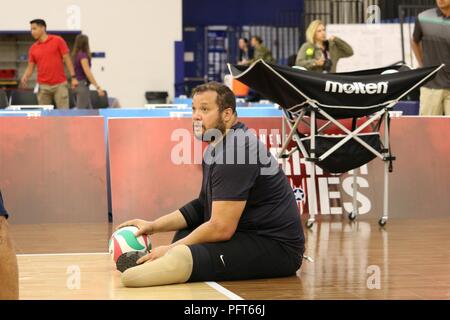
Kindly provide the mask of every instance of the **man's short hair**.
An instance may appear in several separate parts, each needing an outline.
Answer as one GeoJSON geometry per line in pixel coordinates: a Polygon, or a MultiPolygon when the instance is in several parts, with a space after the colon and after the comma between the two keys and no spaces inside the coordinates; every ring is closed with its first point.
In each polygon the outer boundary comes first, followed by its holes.
{"type": "Polygon", "coordinates": [[[31,21],[30,20],[30,24],[34,24],[33,23],[46,28],[47,26],[45,20],[41,19],[35,19],[31,21]]]}
{"type": "Polygon", "coordinates": [[[191,97],[193,97],[197,94],[210,91],[217,93],[217,98],[216,102],[219,107],[219,111],[221,112],[230,107],[233,111],[233,113],[236,113],[236,99],[234,94],[232,90],[227,86],[221,83],[216,82],[212,81],[214,82],[210,82],[203,84],[199,85],[193,89],[191,97]]]}

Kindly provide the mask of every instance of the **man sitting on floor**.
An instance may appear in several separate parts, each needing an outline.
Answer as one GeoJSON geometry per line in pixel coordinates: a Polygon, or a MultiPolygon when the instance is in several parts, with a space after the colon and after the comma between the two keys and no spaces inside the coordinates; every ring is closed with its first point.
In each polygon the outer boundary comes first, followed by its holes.
{"type": "Polygon", "coordinates": [[[147,255],[139,258],[137,267],[131,263],[122,275],[122,283],[128,287],[140,287],[199,281],[215,281],[281,277],[295,275],[301,264],[304,251],[304,236],[299,212],[293,191],[284,173],[265,145],[237,118],[235,97],[232,91],[224,85],[214,82],[197,86],[193,93],[192,118],[195,137],[209,143],[203,158],[203,181],[199,197],[181,208],[154,221],[132,220],[121,224],[118,228],[133,225],[139,228],[137,235],[178,230],[171,245],[156,247],[147,255]]]}

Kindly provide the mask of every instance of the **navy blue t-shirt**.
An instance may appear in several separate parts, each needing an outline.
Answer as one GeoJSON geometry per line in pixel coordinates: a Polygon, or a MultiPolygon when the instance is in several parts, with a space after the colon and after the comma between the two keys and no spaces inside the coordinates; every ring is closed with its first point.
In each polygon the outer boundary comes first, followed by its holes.
{"type": "Polygon", "coordinates": [[[238,122],[232,128],[232,132],[228,133],[222,141],[215,145],[210,144],[205,152],[203,160],[203,178],[200,196],[180,209],[187,222],[189,227],[194,228],[211,218],[212,202],[219,200],[226,201],[243,200],[247,202],[237,228],[238,232],[249,232],[274,239],[282,243],[296,255],[303,255],[304,245],[304,235],[300,219],[300,215],[292,188],[285,174],[267,148],[244,124],[238,122]]]}
{"type": "Polygon", "coordinates": [[[8,217],[8,214],[5,208],[4,207],[2,195],[0,190],[0,216],[4,216],[8,217]]]}

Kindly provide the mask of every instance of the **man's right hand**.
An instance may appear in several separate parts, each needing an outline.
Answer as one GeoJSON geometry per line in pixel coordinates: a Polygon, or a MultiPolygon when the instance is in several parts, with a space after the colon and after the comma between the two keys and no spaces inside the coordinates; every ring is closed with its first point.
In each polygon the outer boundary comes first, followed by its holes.
{"type": "Polygon", "coordinates": [[[22,78],[20,82],[20,87],[22,88],[26,88],[27,86],[28,80],[25,76],[23,77],[22,78]]]}
{"type": "Polygon", "coordinates": [[[125,222],[116,227],[116,230],[128,226],[135,226],[139,229],[135,234],[136,238],[137,237],[144,234],[149,235],[153,233],[154,233],[154,223],[151,221],[147,221],[140,219],[134,219],[125,222]]]}

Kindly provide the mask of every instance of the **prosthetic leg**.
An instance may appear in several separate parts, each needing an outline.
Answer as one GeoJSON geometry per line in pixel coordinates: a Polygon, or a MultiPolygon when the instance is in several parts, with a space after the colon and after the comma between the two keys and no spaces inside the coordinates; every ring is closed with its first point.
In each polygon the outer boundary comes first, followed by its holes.
{"type": "Polygon", "coordinates": [[[191,275],[193,266],[193,259],[190,249],[185,245],[178,245],[171,249],[163,256],[157,259],[128,269],[123,272],[121,279],[124,286],[129,287],[141,287],[156,286],[183,283],[188,281],[191,275]]]}

